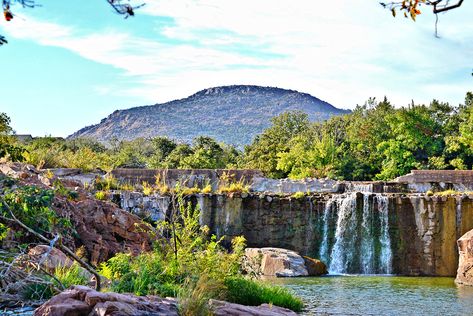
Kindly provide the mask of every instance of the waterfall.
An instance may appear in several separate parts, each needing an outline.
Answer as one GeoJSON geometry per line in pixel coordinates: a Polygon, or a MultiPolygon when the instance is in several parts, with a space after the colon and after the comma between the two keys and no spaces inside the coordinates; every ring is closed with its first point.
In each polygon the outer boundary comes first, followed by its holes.
{"type": "Polygon", "coordinates": [[[377,201],[378,205],[379,216],[381,224],[380,243],[381,243],[380,266],[380,273],[385,274],[392,274],[392,257],[391,242],[389,232],[388,204],[389,201],[387,197],[380,194],[376,194],[374,198],[377,201]]]}
{"type": "Polygon", "coordinates": [[[355,248],[356,250],[355,244],[357,235],[356,230],[357,223],[356,216],[356,193],[350,193],[344,198],[337,201],[337,208],[338,212],[337,223],[335,234],[335,243],[331,252],[331,258],[329,270],[340,273],[349,272],[349,266],[352,265],[354,257],[356,253],[355,248]]]}
{"type": "Polygon", "coordinates": [[[319,253],[319,257],[322,262],[328,263],[330,258],[328,253],[329,249],[328,241],[329,225],[329,219],[332,207],[333,200],[331,199],[330,199],[325,206],[323,216],[322,238],[321,247],[320,245],[319,253]]]}
{"type": "Polygon", "coordinates": [[[374,264],[373,260],[374,254],[374,248],[373,229],[373,209],[369,202],[369,194],[363,194],[363,210],[362,227],[361,256],[362,263],[361,268],[361,272],[364,274],[369,274],[373,273],[374,264]]]}
{"type": "Polygon", "coordinates": [[[384,195],[371,193],[371,187],[367,185],[353,185],[350,192],[332,196],[326,203],[320,227],[321,241],[319,248],[319,256],[322,261],[326,262],[331,273],[340,274],[348,273],[357,274],[392,274],[392,257],[391,242],[389,232],[389,218],[388,197],[384,195]]]}

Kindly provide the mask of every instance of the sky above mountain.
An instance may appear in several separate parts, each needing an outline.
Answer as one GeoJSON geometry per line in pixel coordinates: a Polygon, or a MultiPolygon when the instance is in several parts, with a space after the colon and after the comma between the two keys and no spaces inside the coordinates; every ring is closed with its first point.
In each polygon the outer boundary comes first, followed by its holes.
{"type": "Polygon", "coordinates": [[[307,92],[340,108],[352,108],[372,97],[381,98],[385,96],[398,106],[405,105],[413,100],[417,103],[427,103],[435,98],[455,104],[463,102],[466,91],[473,90],[473,22],[473,1],[465,1],[461,8],[439,15],[439,38],[434,37],[435,17],[426,6],[416,23],[401,17],[394,18],[375,1],[253,0],[148,0],[146,6],[137,11],[137,17],[125,19],[115,14],[104,0],[74,1],[41,0],[41,7],[33,9],[14,8],[15,17],[10,23],[0,19],[0,34],[7,36],[10,44],[0,47],[0,64],[2,69],[0,110],[8,114],[17,133],[30,133],[37,136],[50,135],[65,136],[87,125],[94,124],[115,110],[187,97],[196,91],[215,86],[238,84],[273,86],[307,92]]]}

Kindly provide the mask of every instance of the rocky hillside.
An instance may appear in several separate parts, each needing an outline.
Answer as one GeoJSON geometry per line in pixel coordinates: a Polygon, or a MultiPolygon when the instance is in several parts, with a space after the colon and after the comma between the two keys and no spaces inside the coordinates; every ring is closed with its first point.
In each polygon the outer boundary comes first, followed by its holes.
{"type": "Polygon", "coordinates": [[[270,125],[270,119],[286,111],[299,110],[306,112],[312,121],[324,120],[332,116],[346,113],[349,111],[336,108],[330,104],[308,94],[295,91],[269,87],[249,86],[226,86],[203,90],[187,98],[164,103],[121,110],[116,111],[96,125],[86,127],[71,135],[70,138],[83,137],[92,137],[104,142],[114,138],[130,140],[139,137],[167,136],[180,141],[189,142],[195,137],[201,135],[210,136],[220,141],[239,146],[250,143],[257,134],[270,125]]]}

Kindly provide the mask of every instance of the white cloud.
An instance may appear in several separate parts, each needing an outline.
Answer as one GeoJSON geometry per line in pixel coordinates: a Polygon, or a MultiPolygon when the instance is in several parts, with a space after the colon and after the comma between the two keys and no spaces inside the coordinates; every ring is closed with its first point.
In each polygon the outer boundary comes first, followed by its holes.
{"type": "Polygon", "coordinates": [[[128,89],[125,93],[142,97],[151,103],[183,97],[205,87],[229,84],[252,84],[278,86],[308,92],[338,106],[351,107],[371,96],[389,96],[396,104],[407,104],[412,99],[427,103],[433,97],[453,101],[461,100],[465,92],[471,88],[471,81],[458,75],[464,69],[466,73],[472,68],[473,44],[473,28],[469,22],[468,11],[473,8],[473,4],[467,2],[462,8],[441,17],[439,28],[442,39],[433,38],[433,17],[426,12],[416,23],[399,18],[394,19],[375,2],[297,0],[293,1],[271,0],[203,0],[154,0],[141,9],[138,14],[172,17],[174,24],[161,29],[159,36],[186,42],[171,44],[112,30],[101,30],[94,34],[82,34],[79,30],[28,18],[3,26],[10,36],[34,40],[41,44],[66,48],[88,59],[124,70],[125,75],[136,77],[141,87],[128,89]]]}

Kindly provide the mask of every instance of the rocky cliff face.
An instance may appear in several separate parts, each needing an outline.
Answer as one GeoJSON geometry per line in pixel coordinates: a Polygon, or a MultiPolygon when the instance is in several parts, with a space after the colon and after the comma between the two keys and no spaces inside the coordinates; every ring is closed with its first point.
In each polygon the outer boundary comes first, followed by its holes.
{"type": "MultiPolygon", "coordinates": [[[[228,240],[235,236],[244,235],[249,247],[277,247],[290,249],[311,257],[320,258],[327,264],[331,273],[387,273],[410,275],[455,276],[458,264],[457,239],[473,227],[473,196],[462,195],[445,197],[414,194],[379,194],[363,192],[365,193],[323,194],[309,196],[299,199],[266,194],[220,195],[203,195],[192,197],[192,202],[201,208],[201,223],[210,227],[211,231],[219,236],[226,235],[228,240]]],[[[169,202],[161,196],[162,201],[156,201],[153,213],[158,214],[165,212],[169,202]]],[[[139,199],[133,202],[128,199],[127,204],[136,206],[128,210],[136,212],[141,211],[139,199]]],[[[151,202],[154,197],[147,197],[151,202]]]]}
{"type": "Polygon", "coordinates": [[[242,145],[250,143],[254,137],[270,125],[270,118],[278,115],[286,111],[299,110],[307,113],[312,121],[319,121],[327,119],[333,115],[339,115],[349,112],[334,107],[330,104],[308,94],[276,88],[253,86],[227,86],[203,90],[187,98],[149,106],[137,107],[124,110],[116,111],[96,125],[83,128],[69,137],[91,137],[102,141],[106,141],[114,138],[131,140],[140,137],[166,136],[182,141],[189,142],[197,136],[202,135],[210,136],[227,144],[242,145]]]}

